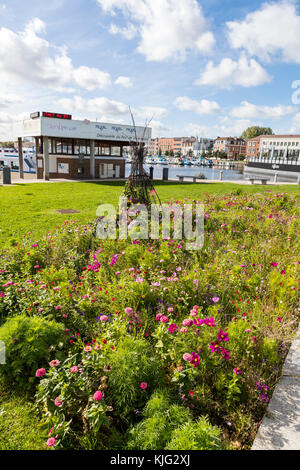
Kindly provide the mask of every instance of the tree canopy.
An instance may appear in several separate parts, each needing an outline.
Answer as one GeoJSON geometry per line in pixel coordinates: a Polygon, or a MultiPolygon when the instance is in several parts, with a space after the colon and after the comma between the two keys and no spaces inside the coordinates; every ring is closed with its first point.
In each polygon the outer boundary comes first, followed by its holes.
{"type": "Polygon", "coordinates": [[[255,126],[253,126],[248,128],[242,133],[241,138],[248,140],[252,138],[254,138],[261,135],[273,135],[274,133],[272,129],[271,128],[255,126]]]}

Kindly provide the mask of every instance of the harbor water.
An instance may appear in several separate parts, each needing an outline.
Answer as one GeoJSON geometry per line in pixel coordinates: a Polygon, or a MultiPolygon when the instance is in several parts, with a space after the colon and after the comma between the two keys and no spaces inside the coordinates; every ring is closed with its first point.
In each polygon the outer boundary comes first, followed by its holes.
{"type": "MultiPolygon", "coordinates": [[[[229,181],[240,180],[240,181],[245,179],[242,170],[226,169],[223,170],[205,167],[191,166],[187,167],[181,166],[173,166],[159,165],[153,165],[154,170],[153,175],[154,179],[162,179],[163,168],[168,168],[169,172],[169,179],[177,179],[178,181],[178,176],[197,176],[201,174],[204,174],[207,180],[220,180],[220,171],[223,171],[223,181],[229,181]]],[[[126,177],[128,177],[130,173],[131,164],[126,164],[126,177]]],[[[145,169],[149,172],[150,165],[144,165],[145,169]]]]}

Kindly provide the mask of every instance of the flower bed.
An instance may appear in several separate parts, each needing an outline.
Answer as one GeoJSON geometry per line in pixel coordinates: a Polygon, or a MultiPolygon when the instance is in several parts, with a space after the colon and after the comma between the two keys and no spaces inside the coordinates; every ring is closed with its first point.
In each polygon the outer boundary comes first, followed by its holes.
{"type": "Polygon", "coordinates": [[[39,241],[24,240],[21,244],[2,253],[0,269],[0,339],[6,344],[8,363],[0,367],[0,374],[7,385],[29,390],[35,398],[36,408],[45,427],[45,447],[70,449],[232,449],[249,448],[278,379],[290,340],[299,322],[299,261],[299,196],[266,193],[250,195],[205,196],[205,244],[201,250],[189,252],[177,240],[153,241],[101,241],[94,238],[95,224],[81,226],[68,222],[39,241]]]}

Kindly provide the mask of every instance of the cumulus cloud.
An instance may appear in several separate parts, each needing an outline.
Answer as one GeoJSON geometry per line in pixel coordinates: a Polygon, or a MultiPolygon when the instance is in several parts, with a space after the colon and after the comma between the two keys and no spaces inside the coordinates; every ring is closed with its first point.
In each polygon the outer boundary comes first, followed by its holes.
{"type": "Polygon", "coordinates": [[[129,114],[129,109],[127,105],[123,103],[117,101],[111,100],[105,97],[98,97],[90,99],[85,99],[77,95],[71,98],[66,98],[59,100],[59,104],[66,110],[72,110],[76,112],[84,112],[91,113],[97,116],[103,115],[112,117],[122,115],[129,114]]]}
{"type": "Polygon", "coordinates": [[[119,76],[115,81],[114,83],[123,87],[128,88],[132,87],[133,85],[131,78],[124,76],[119,76]]]}
{"type": "Polygon", "coordinates": [[[216,124],[212,126],[191,123],[186,126],[185,131],[190,135],[196,135],[202,137],[215,138],[219,136],[240,136],[243,132],[243,131],[249,127],[254,124],[249,120],[233,120],[228,117],[224,117],[223,122],[216,124]]]}
{"type": "Polygon", "coordinates": [[[224,58],[217,66],[211,61],[207,64],[205,69],[200,76],[195,82],[196,85],[203,85],[216,86],[222,88],[230,88],[234,86],[250,87],[264,84],[270,82],[271,78],[267,72],[256,60],[252,59],[249,60],[243,53],[237,62],[229,58],[224,58]]]}
{"type": "Polygon", "coordinates": [[[111,79],[109,74],[93,67],[82,66],[77,68],[72,64],[72,60],[67,54],[66,48],[62,47],[57,47],[51,44],[39,35],[45,32],[46,26],[44,22],[38,18],[34,18],[25,27],[24,31],[19,32],[15,32],[7,28],[0,28],[0,69],[1,77],[10,81],[15,80],[21,83],[28,82],[50,87],[59,90],[70,84],[77,85],[88,90],[102,89],[110,85],[111,79]]]}
{"type": "Polygon", "coordinates": [[[257,118],[280,118],[287,115],[295,113],[296,109],[295,107],[291,106],[278,105],[273,107],[269,106],[261,106],[250,103],[246,101],[243,101],[240,106],[233,108],[230,114],[236,118],[250,118],[248,119],[257,118]]]}
{"type": "Polygon", "coordinates": [[[299,33],[300,27],[300,16],[298,15],[296,2],[293,0],[284,0],[277,2],[272,2],[264,3],[260,9],[248,14],[244,20],[227,22],[228,34],[229,41],[231,46],[236,49],[242,48],[253,56],[257,56],[264,60],[271,60],[272,56],[277,56],[286,62],[291,62],[300,63],[300,37],[299,33]]]}
{"type": "Polygon", "coordinates": [[[202,115],[213,114],[217,113],[221,111],[219,104],[215,101],[211,101],[204,99],[199,101],[193,100],[186,96],[181,96],[176,99],[174,103],[176,107],[182,111],[191,111],[197,114],[202,115]]]}
{"type": "MultiPolygon", "coordinates": [[[[92,120],[96,117],[100,120],[108,122],[117,120],[119,123],[131,121],[129,107],[127,104],[104,97],[98,97],[90,99],[85,99],[78,95],[77,95],[72,98],[66,98],[59,100],[59,105],[67,112],[71,110],[78,114],[78,118],[92,116],[92,120]]],[[[158,133],[169,130],[159,119],[163,117],[167,114],[167,110],[165,108],[152,106],[144,106],[146,107],[134,108],[132,110],[137,125],[144,125],[149,119],[153,118],[149,126],[158,133]]]]}
{"type": "Polygon", "coordinates": [[[115,24],[110,25],[110,32],[114,34],[119,33],[131,40],[135,35],[139,36],[138,52],[144,55],[148,61],[161,61],[172,58],[184,58],[187,52],[191,50],[205,54],[210,54],[215,44],[214,35],[208,30],[208,26],[200,5],[197,0],[156,0],[98,0],[98,2],[106,13],[115,14],[116,10],[120,11],[128,22],[124,29],[115,24]]]}

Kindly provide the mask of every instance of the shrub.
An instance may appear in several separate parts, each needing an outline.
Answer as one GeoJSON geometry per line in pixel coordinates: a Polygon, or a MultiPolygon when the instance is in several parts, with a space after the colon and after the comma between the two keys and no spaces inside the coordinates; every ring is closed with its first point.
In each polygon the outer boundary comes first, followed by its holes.
{"type": "Polygon", "coordinates": [[[163,391],[156,391],[148,402],[146,406],[143,414],[145,418],[136,426],[129,431],[130,437],[128,443],[128,449],[143,450],[157,450],[164,449],[166,444],[172,438],[172,432],[184,422],[189,422],[192,420],[190,411],[182,406],[179,406],[171,403],[169,399],[163,391]]]}
{"type": "Polygon", "coordinates": [[[166,450],[221,450],[222,446],[220,430],[210,424],[207,417],[201,417],[195,422],[189,422],[184,424],[173,432],[171,439],[166,446],[166,450]]]}
{"type": "Polygon", "coordinates": [[[51,354],[56,353],[56,358],[63,355],[62,350],[64,343],[64,325],[38,317],[27,317],[21,314],[20,316],[9,319],[0,327],[0,341],[4,342],[6,350],[6,364],[0,366],[0,372],[4,377],[7,380],[23,386],[30,387],[28,383],[33,383],[36,370],[45,366],[50,359],[51,354]]]}
{"type": "Polygon", "coordinates": [[[109,392],[112,398],[115,408],[121,415],[125,416],[133,412],[137,408],[143,406],[147,399],[151,391],[161,383],[162,378],[161,365],[154,357],[151,347],[147,341],[143,339],[133,338],[128,337],[118,346],[117,350],[112,352],[110,360],[111,370],[108,382],[109,392]],[[148,384],[145,389],[140,388],[142,383],[148,384]]]}

